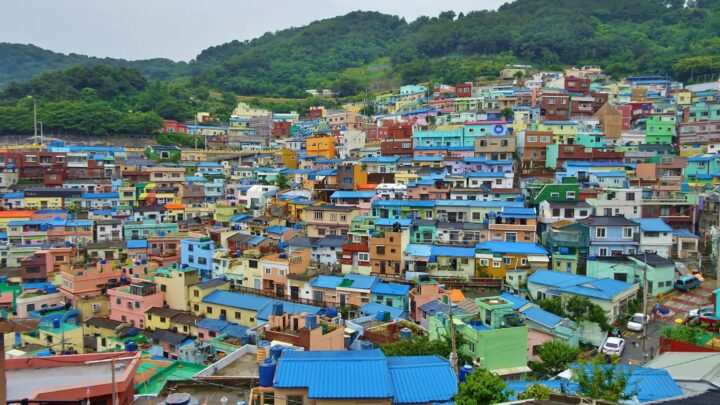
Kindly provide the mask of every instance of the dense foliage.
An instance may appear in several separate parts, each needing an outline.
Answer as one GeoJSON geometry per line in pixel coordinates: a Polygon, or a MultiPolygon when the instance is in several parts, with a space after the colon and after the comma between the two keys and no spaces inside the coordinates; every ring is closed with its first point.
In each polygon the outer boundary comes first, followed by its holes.
{"type": "Polygon", "coordinates": [[[193,76],[193,83],[240,94],[285,97],[303,97],[307,88],[332,88],[343,95],[353,95],[378,84],[393,85],[402,82],[441,81],[453,83],[495,74],[507,63],[519,61],[542,67],[558,67],[562,65],[600,64],[612,75],[639,73],[669,74],[680,80],[696,80],[710,77],[720,72],[720,0],[668,0],[636,0],[630,8],[624,0],[577,1],[573,0],[519,0],[501,6],[497,11],[478,11],[457,15],[450,10],[435,17],[421,17],[410,23],[400,18],[375,12],[357,12],[312,23],[303,27],[286,29],[247,41],[234,41],[205,49],[190,63],[176,63],[161,59],[138,61],[92,58],[76,54],[62,55],[31,46],[0,43],[0,84],[28,79],[44,71],[61,69],[74,65],[103,65],[134,68],[153,80],[193,76]]]}
{"type": "MultiPolygon", "coordinates": [[[[418,335],[409,340],[400,340],[396,342],[381,345],[380,348],[386,356],[405,356],[436,355],[448,359],[452,351],[452,345],[450,339],[445,336],[435,340],[431,340],[425,335],[418,335]]],[[[471,364],[472,358],[462,353],[461,349],[465,342],[463,334],[456,334],[456,346],[458,350],[458,365],[471,364]]]]}
{"type": "Polygon", "coordinates": [[[528,386],[525,390],[517,395],[517,400],[530,400],[528,399],[542,400],[549,399],[550,395],[556,391],[549,388],[545,385],[539,384],[533,384],[528,386]]]}
{"type": "Polygon", "coordinates": [[[556,375],[565,370],[572,364],[576,362],[580,356],[581,350],[568,344],[563,341],[557,340],[552,340],[545,342],[539,346],[537,351],[540,361],[538,362],[531,362],[530,365],[538,379],[549,378],[555,377],[556,375]]]}
{"type": "Polygon", "coordinates": [[[468,375],[466,381],[459,384],[458,391],[454,398],[457,405],[482,405],[493,404],[508,401],[510,393],[506,391],[507,384],[499,377],[484,369],[478,368],[468,375]]]}
{"type": "Polygon", "coordinates": [[[578,392],[585,397],[596,399],[601,399],[614,402],[625,401],[632,399],[638,392],[638,387],[630,382],[630,370],[625,366],[617,364],[618,358],[614,364],[606,364],[602,356],[597,356],[591,363],[583,362],[573,368],[573,381],[579,385],[578,392]]]}
{"type": "Polygon", "coordinates": [[[689,326],[684,325],[682,326],[678,326],[668,327],[664,328],[662,332],[663,336],[669,339],[683,342],[695,345],[697,345],[701,334],[701,329],[689,326]]]}

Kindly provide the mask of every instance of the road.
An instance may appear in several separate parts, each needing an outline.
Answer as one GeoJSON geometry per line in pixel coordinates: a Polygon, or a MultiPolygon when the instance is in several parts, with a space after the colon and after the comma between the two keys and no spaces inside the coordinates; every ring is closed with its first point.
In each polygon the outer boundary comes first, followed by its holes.
{"type": "MultiPolygon", "coordinates": [[[[684,319],[687,312],[709,302],[711,294],[720,284],[715,280],[706,280],[699,288],[686,292],[676,290],[666,295],[660,302],[661,306],[669,310],[669,314],[655,317],[648,325],[648,338],[643,351],[642,338],[643,333],[630,331],[623,329],[622,333],[626,341],[626,347],[621,360],[622,364],[642,364],[650,360],[658,353],[659,341],[663,328],[674,324],[675,320],[679,318],[684,319]]],[[[653,308],[656,301],[653,297],[647,308],[653,308]]]]}

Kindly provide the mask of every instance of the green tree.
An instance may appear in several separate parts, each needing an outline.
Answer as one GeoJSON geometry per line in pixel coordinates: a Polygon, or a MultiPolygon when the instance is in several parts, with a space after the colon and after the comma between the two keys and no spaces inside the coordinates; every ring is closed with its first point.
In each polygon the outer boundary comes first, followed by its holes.
{"type": "Polygon", "coordinates": [[[279,174],[276,178],[275,180],[275,184],[279,189],[284,190],[289,188],[288,178],[287,175],[283,174],[279,174]]]}
{"type": "Polygon", "coordinates": [[[535,370],[538,378],[547,378],[552,377],[565,370],[572,364],[577,361],[581,352],[579,348],[570,345],[563,341],[557,340],[553,340],[545,342],[538,347],[537,353],[541,361],[531,363],[531,367],[535,370]]]}
{"type": "Polygon", "coordinates": [[[565,312],[563,308],[562,301],[558,298],[549,298],[544,300],[540,300],[538,303],[543,310],[547,311],[559,316],[563,317],[565,316],[565,312]]]}
{"type": "Polygon", "coordinates": [[[506,383],[499,377],[484,369],[477,369],[468,375],[466,381],[459,384],[458,392],[455,396],[455,401],[457,405],[480,405],[493,404],[508,401],[510,393],[506,391],[506,383]]]}
{"type": "Polygon", "coordinates": [[[586,297],[573,296],[566,301],[565,308],[569,317],[576,321],[580,322],[585,320],[598,323],[603,330],[608,330],[610,327],[604,310],[598,305],[593,303],[586,297]]]}
{"type": "MultiPolygon", "coordinates": [[[[432,340],[426,335],[417,335],[408,341],[403,339],[396,342],[384,344],[380,345],[380,348],[386,356],[407,356],[430,355],[436,355],[448,359],[452,350],[452,345],[449,338],[443,335],[438,339],[432,340]]],[[[469,364],[472,362],[472,358],[462,353],[460,350],[465,343],[464,335],[456,334],[456,347],[458,350],[458,365],[469,364]]]]}
{"type": "Polygon", "coordinates": [[[518,400],[526,400],[533,399],[538,400],[549,399],[550,395],[556,392],[544,385],[540,384],[532,384],[527,387],[524,392],[518,394],[517,397],[518,400]]]}
{"type": "Polygon", "coordinates": [[[512,108],[510,107],[505,107],[507,108],[503,108],[500,112],[500,115],[507,120],[509,120],[514,117],[514,113],[512,108]]]}
{"type": "Polygon", "coordinates": [[[629,369],[625,366],[617,364],[618,358],[611,364],[605,364],[603,356],[597,356],[590,362],[582,362],[573,368],[573,381],[579,385],[578,392],[586,397],[616,402],[628,400],[637,395],[638,389],[636,385],[630,383],[630,379],[631,375],[629,369]]]}

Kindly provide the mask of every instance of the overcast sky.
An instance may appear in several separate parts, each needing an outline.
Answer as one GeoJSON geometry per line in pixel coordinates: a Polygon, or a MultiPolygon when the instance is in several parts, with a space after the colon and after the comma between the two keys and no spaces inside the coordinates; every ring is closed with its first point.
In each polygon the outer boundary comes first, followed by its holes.
{"type": "Polygon", "coordinates": [[[294,26],[301,26],[316,20],[345,14],[359,9],[379,11],[405,17],[409,22],[422,15],[436,16],[442,11],[453,10],[457,13],[480,9],[494,9],[509,0],[363,0],[359,1],[341,0],[0,0],[0,13],[3,17],[0,26],[0,42],[29,43],[58,52],[87,54],[92,56],[137,59],[164,57],[176,60],[188,60],[193,58],[203,49],[236,39],[240,40],[251,39],[269,31],[275,31],[294,26]]]}

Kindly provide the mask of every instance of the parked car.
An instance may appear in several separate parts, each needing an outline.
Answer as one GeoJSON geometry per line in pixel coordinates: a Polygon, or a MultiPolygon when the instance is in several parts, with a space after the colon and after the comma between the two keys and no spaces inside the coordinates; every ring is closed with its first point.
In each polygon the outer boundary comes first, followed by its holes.
{"type": "Polygon", "coordinates": [[[694,276],[690,275],[685,276],[681,277],[676,280],[674,286],[677,290],[688,291],[698,287],[700,284],[700,280],[694,276]]]}
{"type": "Polygon", "coordinates": [[[624,350],[625,346],[625,339],[621,338],[613,337],[608,337],[603,345],[601,349],[601,353],[611,355],[616,355],[621,356],[624,350]]]}
{"type": "Polygon", "coordinates": [[[714,312],[714,308],[712,304],[708,305],[705,305],[695,309],[690,310],[687,315],[688,318],[695,318],[693,317],[712,315],[714,312]]]}
{"type": "Polygon", "coordinates": [[[642,331],[644,327],[649,321],[649,315],[640,313],[635,313],[629,320],[626,326],[628,330],[635,331],[642,331]]]}

